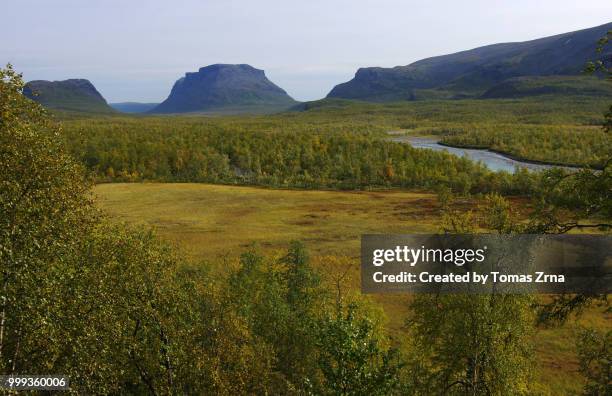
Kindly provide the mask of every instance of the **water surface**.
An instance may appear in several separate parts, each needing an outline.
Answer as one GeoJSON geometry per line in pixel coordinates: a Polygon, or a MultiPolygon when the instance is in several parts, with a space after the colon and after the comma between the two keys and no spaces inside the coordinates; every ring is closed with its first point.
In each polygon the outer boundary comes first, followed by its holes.
{"type": "Polygon", "coordinates": [[[417,137],[394,135],[389,139],[395,142],[409,144],[415,148],[428,149],[439,151],[446,151],[452,154],[462,157],[467,157],[472,160],[477,162],[481,162],[490,169],[494,171],[505,171],[513,174],[517,168],[525,168],[534,171],[539,171],[552,168],[552,165],[530,163],[517,160],[507,157],[501,154],[484,149],[471,149],[450,147],[439,144],[435,138],[417,137]]]}

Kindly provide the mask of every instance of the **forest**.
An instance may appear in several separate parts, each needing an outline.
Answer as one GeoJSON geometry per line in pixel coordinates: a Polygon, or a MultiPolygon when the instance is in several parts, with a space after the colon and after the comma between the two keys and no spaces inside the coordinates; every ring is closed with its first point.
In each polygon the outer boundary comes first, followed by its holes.
{"type": "Polygon", "coordinates": [[[601,169],[611,154],[612,140],[598,127],[554,126],[535,127],[531,125],[522,126],[518,128],[506,125],[490,125],[492,126],[479,127],[460,132],[453,132],[442,137],[442,142],[455,147],[484,148],[511,155],[516,158],[555,164],[557,165],[584,166],[596,169],[601,169]],[[540,150],[533,150],[534,146],[540,150]]]}
{"type": "Polygon", "coordinates": [[[369,189],[376,188],[432,188],[442,185],[461,193],[499,192],[505,194],[527,194],[532,190],[536,176],[523,171],[514,174],[492,173],[483,166],[445,153],[420,150],[386,140],[388,130],[402,130],[409,134],[439,136],[444,144],[489,148],[528,160],[601,168],[611,149],[610,137],[595,125],[602,123],[605,106],[600,98],[583,98],[569,106],[565,97],[542,101],[494,100],[475,100],[439,103],[421,102],[392,105],[369,105],[332,100],[312,104],[309,109],[269,116],[175,117],[100,116],[84,118],[69,114],[59,114],[68,150],[89,169],[97,182],[161,181],[166,182],[205,182],[299,188],[369,189]]]}
{"type": "MultiPolygon", "coordinates": [[[[389,335],[380,307],[354,290],[347,290],[320,276],[302,243],[295,240],[277,257],[249,247],[222,277],[187,259],[148,229],[119,223],[97,209],[91,194],[92,181],[190,181],[287,187],[357,189],[376,188],[421,188],[438,191],[442,221],[440,232],[465,233],[485,230],[500,233],[557,233],[578,230],[608,231],[612,210],[610,164],[597,173],[586,169],[571,173],[556,169],[537,176],[522,171],[513,175],[492,173],[483,166],[445,154],[418,150],[383,139],[389,128],[414,129],[429,104],[406,116],[404,105],[381,114],[364,114],[359,105],[286,114],[273,117],[181,118],[100,117],[80,119],[65,115],[61,125],[42,108],[22,96],[22,78],[10,68],[0,71],[0,251],[2,299],[0,306],[0,373],[62,373],[70,376],[72,393],[83,394],[308,394],[350,395],[431,394],[431,389],[442,389],[444,394],[535,394],[532,332],[539,324],[558,326],[589,306],[606,312],[606,296],[557,296],[546,299],[515,295],[451,296],[418,295],[411,300],[403,338],[389,335]],[[531,213],[527,218],[517,217],[504,195],[529,193],[531,213]],[[480,192],[485,206],[475,211],[457,211],[454,198],[480,192]],[[354,120],[346,112],[361,113],[354,120]],[[342,123],[336,117],[353,120],[342,123]]],[[[586,394],[609,394],[610,332],[588,327],[575,339],[586,394]]],[[[588,104],[571,114],[559,112],[561,122],[601,122],[588,104]]],[[[502,118],[517,118],[526,104],[493,103],[502,118]]],[[[594,130],[592,140],[585,139],[586,158],[598,158],[601,140],[594,130]]],[[[443,130],[450,114],[437,121],[423,122],[421,134],[443,130]]],[[[469,102],[462,117],[471,122],[486,113],[469,102]]],[[[537,139],[558,139],[564,136],[552,131],[537,139]]]]}
{"type": "Polygon", "coordinates": [[[515,175],[495,175],[483,166],[448,154],[413,149],[409,146],[386,141],[373,132],[349,132],[354,127],[341,125],[331,127],[294,123],[290,128],[271,120],[267,126],[265,120],[241,121],[163,118],[129,119],[119,118],[101,121],[90,120],[65,124],[64,131],[70,151],[92,171],[98,181],[126,181],[203,182],[261,185],[275,187],[358,189],[411,187],[432,188],[437,185],[446,185],[458,191],[473,192],[502,191],[506,193],[524,191],[529,188],[530,175],[523,173],[515,175]]]}

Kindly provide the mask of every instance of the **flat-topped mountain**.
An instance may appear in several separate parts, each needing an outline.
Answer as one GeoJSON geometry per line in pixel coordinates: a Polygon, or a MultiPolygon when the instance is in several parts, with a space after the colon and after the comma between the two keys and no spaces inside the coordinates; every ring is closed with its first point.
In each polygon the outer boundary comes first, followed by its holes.
{"type": "Polygon", "coordinates": [[[27,97],[39,103],[45,107],[55,109],[71,111],[91,112],[100,113],[109,113],[114,111],[107,103],[105,99],[96,89],[91,82],[85,79],[70,79],[62,81],[56,81],[36,80],[28,82],[24,87],[23,94],[27,97]]]}
{"type": "Polygon", "coordinates": [[[280,110],[288,108],[296,103],[285,91],[267,79],[263,70],[258,69],[246,64],[233,65],[225,64],[215,64],[200,68],[198,72],[188,73],[175,83],[168,98],[150,112],[155,113],[211,112],[266,112],[280,110]]]}
{"type": "MultiPolygon", "coordinates": [[[[604,54],[599,55],[595,52],[597,40],[604,36],[608,30],[612,29],[612,22],[601,26],[524,42],[494,44],[466,51],[424,59],[408,65],[391,68],[372,67],[359,69],[352,80],[334,87],[327,97],[376,101],[408,100],[431,97],[475,97],[481,95],[495,85],[512,78],[530,76],[568,76],[581,74],[587,60],[597,58],[612,61],[612,48],[608,48],[604,54]]],[[[497,90],[495,94],[500,94],[503,90],[497,90]]]]}

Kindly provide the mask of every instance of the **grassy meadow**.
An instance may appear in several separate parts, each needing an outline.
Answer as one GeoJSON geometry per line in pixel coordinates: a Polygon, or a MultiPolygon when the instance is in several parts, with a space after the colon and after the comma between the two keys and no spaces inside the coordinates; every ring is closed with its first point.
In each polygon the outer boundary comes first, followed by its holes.
{"type": "Polygon", "coordinates": [[[264,250],[283,249],[293,239],[301,239],[311,251],[319,255],[343,255],[358,259],[360,235],[366,233],[424,233],[437,231],[438,207],[434,194],[399,191],[383,192],[370,191],[366,192],[311,191],[268,189],[250,187],[203,184],[144,183],[140,184],[99,184],[95,189],[99,204],[114,217],[133,223],[143,222],[157,230],[159,234],[175,242],[191,256],[200,260],[217,258],[227,254],[235,256],[252,242],[259,243],[264,250]]]}
{"type": "MultiPolygon", "coordinates": [[[[418,233],[437,232],[440,223],[439,206],[436,195],[424,192],[392,191],[345,192],[335,191],[310,191],[202,184],[158,183],[98,184],[94,190],[98,206],[112,218],[134,224],[144,224],[153,228],[160,236],[176,245],[196,265],[204,265],[223,276],[223,267],[235,265],[238,256],[254,242],[263,250],[271,254],[282,249],[294,238],[303,241],[313,257],[313,261],[330,283],[343,276],[352,291],[359,289],[359,236],[364,233],[418,233]]],[[[578,326],[586,325],[602,328],[610,328],[611,314],[603,315],[596,308],[587,311],[576,321],[570,321],[563,327],[539,328],[535,335],[536,353],[539,364],[537,378],[538,390],[545,394],[558,394],[579,393],[584,381],[579,373],[574,341],[578,326]]],[[[409,297],[404,295],[375,295],[371,298],[383,307],[391,334],[397,339],[402,335],[409,297]]],[[[478,205],[478,200],[461,202],[459,209],[467,210],[478,205]]],[[[518,207],[522,201],[514,199],[518,207]]]]}
{"type": "MultiPolygon", "coordinates": [[[[435,233],[441,225],[440,205],[433,191],[442,184],[460,193],[490,191],[527,195],[534,180],[495,174],[445,156],[416,150],[386,141],[388,131],[399,130],[409,134],[436,136],[452,144],[491,148],[528,159],[596,166],[610,153],[609,138],[600,129],[607,100],[587,97],[551,98],[488,100],[428,101],[381,104],[328,100],[306,104],[298,111],[272,115],[152,117],[122,116],[79,118],[64,115],[64,133],[69,149],[85,164],[99,182],[143,181],[147,183],[105,183],[95,186],[96,203],[114,219],[152,227],[164,239],[172,242],[191,263],[223,276],[228,266],[236,266],[240,255],[254,243],[267,254],[281,254],[291,240],[301,240],[310,251],[313,261],[332,288],[339,279],[353,292],[359,291],[359,237],[366,233],[435,233]]],[[[579,394],[585,379],[580,375],[575,343],[577,331],[583,324],[602,329],[610,328],[611,317],[594,307],[561,327],[540,328],[534,333],[537,359],[536,390],[543,394],[579,394]]],[[[410,295],[375,295],[370,298],[385,309],[389,332],[397,340],[403,337],[410,295]]],[[[480,206],[479,197],[458,199],[456,207],[461,213],[480,206]]],[[[509,197],[516,210],[525,216],[527,197],[509,197]]]]}

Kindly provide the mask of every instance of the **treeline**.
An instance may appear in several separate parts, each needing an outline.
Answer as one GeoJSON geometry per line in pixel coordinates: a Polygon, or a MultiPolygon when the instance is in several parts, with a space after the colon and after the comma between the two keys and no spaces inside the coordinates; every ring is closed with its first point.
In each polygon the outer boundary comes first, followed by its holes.
{"type": "MultiPolygon", "coordinates": [[[[302,104],[305,117],[317,120],[328,120],[336,118],[364,124],[369,122],[390,127],[410,128],[422,126],[431,126],[436,124],[453,125],[495,124],[494,123],[523,125],[599,125],[602,121],[602,115],[609,106],[609,98],[565,95],[552,95],[517,99],[496,99],[476,100],[472,99],[448,100],[405,101],[390,103],[375,103],[336,99],[326,99],[302,104]]],[[[300,114],[290,116],[300,119],[300,114]]]]}
{"type": "Polygon", "coordinates": [[[437,135],[448,144],[493,149],[528,160],[583,166],[601,166],[610,153],[611,139],[603,133],[600,127],[605,121],[603,114],[609,110],[609,99],[583,96],[559,95],[551,95],[530,98],[491,100],[435,100],[381,104],[363,103],[339,100],[325,100],[304,104],[307,109],[304,116],[314,120],[325,118],[350,119],[364,124],[373,123],[389,130],[403,129],[412,134],[437,135]]]}
{"type": "Polygon", "coordinates": [[[244,120],[175,118],[160,118],[114,118],[65,122],[63,134],[71,153],[92,171],[97,182],[113,181],[128,182],[147,180],[169,182],[201,182],[262,185],[276,187],[360,189],[387,187],[415,187],[430,188],[445,185],[456,191],[473,193],[495,191],[506,193],[528,192],[533,179],[527,172],[500,175],[489,171],[482,165],[446,153],[414,149],[407,145],[386,141],[380,137],[379,131],[361,132],[350,125],[320,125],[294,120],[290,126],[277,120],[253,119],[244,120]]]}
{"type": "Polygon", "coordinates": [[[601,169],[612,154],[612,138],[599,127],[590,127],[551,125],[546,126],[524,125],[507,125],[500,124],[487,126],[481,125],[470,128],[463,127],[460,131],[454,130],[442,136],[442,141],[447,144],[460,147],[483,148],[495,150],[518,158],[564,165],[589,167],[601,169]]]}
{"type": "Polygon", "coordinates": [[[513,176],[494,174],[481,166],[444,153],[433,153],[386,141],[388,131],[400,128],[416,134],[436,134],[449,144],[490,148],[530,160],[585,166],[601,166],[610,150],[610,138],[599,129],[605,104],[601,98],[566,98],[552,97],[547,100],[487,100],[437,101],[376,104],[329,100],[307,104],[305,111],[268,116],[214,117],[138,117],[116,116],[83,118],[69,115],[64,118],[62,136],[70,152],[88,167],[98,182],[169,181],[264,185],[274,187],[361,189],[369,188],[449,186],[460,192],[482,192],[523,193],[531,191],[534,179],[523,171],[513,176]]]}

